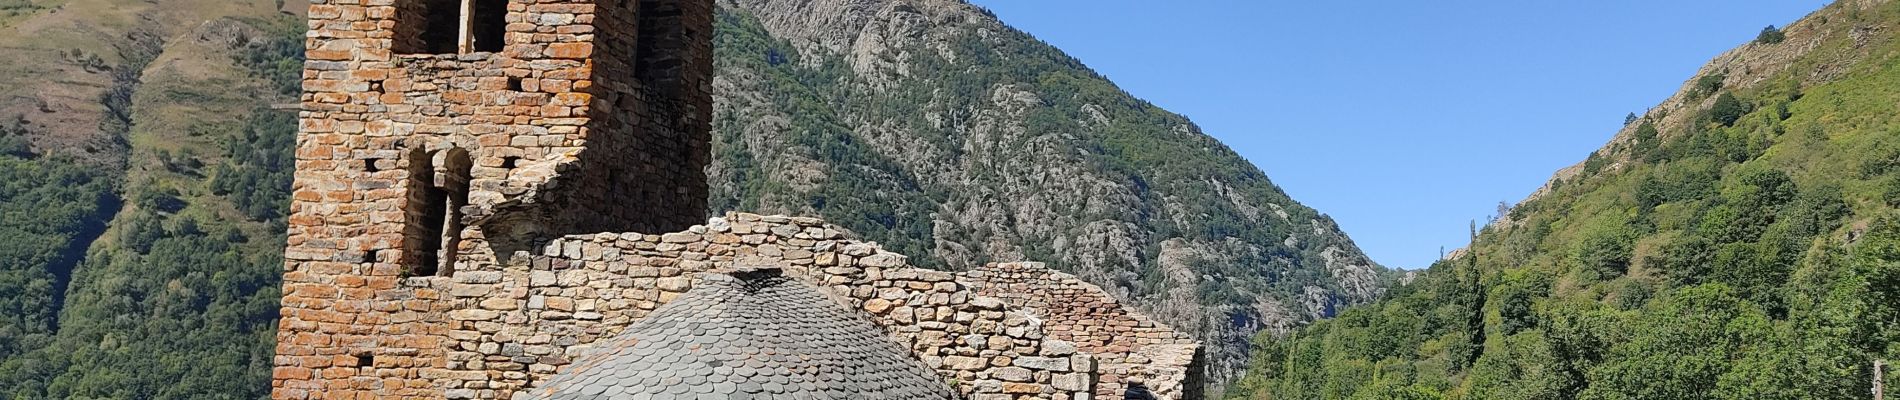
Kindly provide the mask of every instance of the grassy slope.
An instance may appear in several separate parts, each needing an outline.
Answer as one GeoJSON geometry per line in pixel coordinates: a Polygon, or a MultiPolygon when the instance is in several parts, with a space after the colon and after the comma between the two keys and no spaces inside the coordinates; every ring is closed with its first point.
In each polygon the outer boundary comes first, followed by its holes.
{"type": "Polygon", "coordinates": [[[154,45],[177,37],[208,21],[228,16],[267,17],[276,14],[277,2],[262,0],[215,1],[210,0],[164,1],[76,0],[3,0],[0,6],[16,5],[11,11],[0,11],[0,61],[0,118],[23,118],[30,123],[36,149],[47,154],[69,155],[88,162],[116,165],[125,153],[123,133],[109,127],[110,112],[100,99],[107,91],[132,85],[154,45]]]}
{"type": "Polygon", "coordinates": [[[1513,212],[1509,221],[1486,228],[1464,257],[1439,263],[1417,282],[1391,292],[1388,298],[1284,338],[1260,337],[1251,371],[1236,398],[1586,398],[1864,398],[1873,358],[1900,359],[1900,213],[1900,113],[1900,59],[1891,26],[1900,19],[1900,6],[1890,2],[1841,2],[1804,19],[1784,43],[1752,43],[1739,54],[1797,54],[1774,63],[1716,65],[1691,81],[1684,94],[1639,121],[1611,144],[1513,212]]]}

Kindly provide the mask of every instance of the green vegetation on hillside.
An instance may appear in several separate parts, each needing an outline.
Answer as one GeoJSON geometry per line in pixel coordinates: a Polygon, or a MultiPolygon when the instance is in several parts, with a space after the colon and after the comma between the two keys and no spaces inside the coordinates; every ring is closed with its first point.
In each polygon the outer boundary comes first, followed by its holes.
{"type": "MultiPolygon", "coordinates": [[[[793,188],[765,178],[757,150],[744,141],[743,121],[731,112],[715,116],[715,157],[735,171],[713,179],[730,181],[738,190],[714,194],[714,211],[809,207],[833,222],[913,256],[913,260],[929,264],[933,238],[931,218],[941,204],[967,196],[916,182],[918,164],[889,159],[854,134],[843,117],[897,122],[906,135],[946,148],[961,149],[968,138],[919,111],[920,106],[967,112],[986,109],[998,87],[1015,87],[1034,94],[1065,93],[1037,100],[1022,128],[1036,134],[1081,137],[1061,144],[1079,146],[1091,171],[1138,187],[1147,224],[1158,238],[1180,237],[1202,239],[1257,238],[1269,249],[1257,259],[1207,266],[1195,272],[1225,278],[1269,274],[1271,279],[1245,281],[1283,284],[1275,293],[1296,291],[1301,285],[1327,285],[1326,276],[1273,277],[1274,273],[1321,274],[1319,250],[1338,243],[1322,239],[1283,245],[1282,239],[1311,233],[1305,226],[1250,217],[1205,181],[1218,180],[1236,184],[1237,196],[1268,204],[1296,204],[1256,169],[1206,135],[1175,135],[1168,131],[1190,122],[1129,96],[1076,61],[1039,42],[993,41],[969,34],[954,41],[956,55],[971,58],[951,61],[932,51],[915,51],[911,79],[920,84],[882,88],[874,94],[844,83],[854,76],[841,59],[804,60],[787,42],[773,38],[747,14],[722,11],[715,45],[722,68],[741,68],[764,75],[761,84],[776,108],[792,119],[782,133],[790,137],[790,150],[825,165],[829,179],[808,197],[786,195],[793,188]],[[1198,217],[1190,222],[1167,220],[1157,197],[1175,197],[1180,214],[1198,217]],[[1084,109],[1099,108],[1111,126],[1086,127],[1084,109]],[[779,196],[811,200],[809,205],[768,204],[779,196]]],[[[1054,242],[1024,241],[1025,259],[1054,261],[1064,258],[1054,242]]],[[[1267,290],[1231,282],[1204,287],[1210,299],[1238,296],[1238,291],[1267,290]]],[[[1082,221],[1119,218],[1123,210],[1066,210],[1068,216],[1082,221]]],[[[1164,291],[1163,280],[1129,276],[1128,286],[1147,293],[1164,291]]],[[[1324,216],[1304,207],[1285,207],[1290,221],[1326,220],[1324,216]]],[[[978,170],[979,184],[1000,185],[1005,178],[978,170]]],[[[1148,275],[1161,273],[1148,267],[1127,265],[1148,275]]],[[[1148,244],[1142,253],[1157,254],[1159,244],[1148,244]]],[[[969,238],[963,242],[980,245],[989,238],[969,238]]],[[[1024,149],[996,149],[1000,154],[1013,154],[1024,149]]]]}
{"type": "MultiPolygon", "coordinates": [[[[71,274],[59,313],[55,331],[28,332],[29,345],[12,354],[5,352],[6,334],[0,330],[0,398],[249,399],[267,396],[279,298],[278,285],[295,127],[294,115],[231,99],[294,99],[301,53],[300,24],[287,19],[248,22],[269,34],[230,52],[245,84],[231,87],[148,80],[117,95],[134,150],[122,189],[127,204],[71,274]],[[252,111],[233,124],[222,118],[186,117],[195,124],[183,132],[155,131],[158,119],[182,117],[152,111],[174,106],[203,110],[252,111]],[[196,92],[175,92],[180,85],[196,92]]],[[[65,184],[7,177],[5,192],[17,184],[31,195],[51,198],[34,203],[0,198],[0,211],[20,207],[48,221],[75,221],[51,210],[71,210],[72,215],[107,215],[83,208],[101,200],[77,201],[69,198],[106,195],[109,189],[86,183],[83,173],[65,172],[65,184]]],[[[61,296],[24,292],[22,300],[58,300],[61,296]]],[[[29,265],[59,265],[8,256],[0,262],[22,261],[29,265]]],[[[54,232],[86,232],[77,227],[59,227],[54,232]]],[[[0,176],[14,165],[0,159],[0,176]]],[[[16,220],[8,218],[0,227],[2,233],[16,220]]],[[[49,321],[24,326],[52,326],[49,321]]]]}
{"type": "Polygon", "coordinates": [[[71,266],[78,261],[79,252],[104,225],[107,214],[101,211],[117,206],[112,199],[110,182],[92,171],[62,160],[25,158],[15,153],[0,154],[0,359],[45,346],[57,328],[57,316],[71,266]]]}
{"type": "MultiPolygon", "coordinates": [[[[1892,112],[1900,82],[1900,47],[1889,35],[1855,44],[1842,33],[1768,81],[1730,89],[1718,78],[1699,78],[1689,89],[1695,97],[1716,96],[1680,126],[1666,129],[1645,118],[1629,138],[1593,155],[1581,172],[1514,210],[1506,222],[1486,228],[1462,258],[1438,262],[1409,286],[1393,289],[1387,298],[1283,337],[1258,336],[1249,372],[1231,398],[1280,399],[1862,399],[1867,397],[1873,359],[1900,359],[1900,216],[1892,197],[1900,180],[1900,116],[1892,112]],[[1836,79],[1801,86],[1814,66],[1834,62],[1843,54],[1858,57],[1851,70],[1836,79]]],[[[1844,30],[1867,23],[1900,20],[1900,8],[1888,3],[1877,10],[1862,10],[1823,28],[1844,30]]],[[[1887,397],[1900,397],[1900,389],[1889,383],[1887,397]]]]}
{"type": "Polygon", "coordinates": [[[43,8],[35,4],[30,0],[0,0],[0,18],[13,17],[31,13],[43,8]]]}
{"type": "MultiPolygon", "coordinates": [[[[851,128],[839,119],[839,111],[825,101],[829,93],[816,92],[843,79],[848,68],[838,59],[821,60],[812,69],[798,66],[804,61],[782,41],[774,39],[747,15],[722,9],[716,18],[715,59],[721,68],[745,69],[762,75],[764,90],[773,106],[791,118],[784,132],[791,147],[783,150],[823,164],[828,181],[809,192],[792,195],[784,183],[768,180],[760,169],[768,166],[753,157],[758,150],[747,148],[741,123],[733,113],[723,113],[714,118],[714,158],[733,169],[731,177],[712,177],[734,182],[734,192],[714,193],[710,207],[716,212],[760,209],[771,194],[796,199],[803,204],[777,204],[782,209],[811,209],[831,222],[852,229],[863,238],[881,242],[888,248],[907,254],[928,255],[933,198],[943,195],[928,193],[895,161],[876,153],[851,134],[851,128]]],[[[912,263],[941,267],[940,263],[919,256],[912,263]]]]}

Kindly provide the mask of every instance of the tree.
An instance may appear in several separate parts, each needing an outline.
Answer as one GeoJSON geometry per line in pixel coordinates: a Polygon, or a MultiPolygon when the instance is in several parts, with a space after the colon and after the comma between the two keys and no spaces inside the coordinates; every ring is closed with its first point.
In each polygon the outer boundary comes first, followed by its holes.
{"type": "Polygon", "coordinates": [[[1723,92],[1716,100],[1710,110],[1710,115],[1712,120],[1720,123],[1725,126],[1731,126],[1743,116],[1749,112],[1747,105],[1743,103],[1732,94],[1728,92],[1723,92]]]}

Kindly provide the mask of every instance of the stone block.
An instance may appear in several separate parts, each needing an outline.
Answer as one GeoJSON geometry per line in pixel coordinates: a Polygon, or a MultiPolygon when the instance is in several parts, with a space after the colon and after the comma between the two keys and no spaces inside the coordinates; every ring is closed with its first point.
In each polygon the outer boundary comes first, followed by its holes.
{"type": "Polygon", "coordinates": [[[960,356],[949,356],[943,358],[943,363],[942,368],[952,370],[976,370],[984,368],[988,365],[984,360],[979,358],[960,356]]]}
{"type": "Polygon", "coordinates": [[[1026,356],[1017,358],[1012,365],[1033,369],[1057,372],[1066,372],[1070,370],[1071,363],[1068,358],[1061,358],[1039,357],[1026,356]]]}

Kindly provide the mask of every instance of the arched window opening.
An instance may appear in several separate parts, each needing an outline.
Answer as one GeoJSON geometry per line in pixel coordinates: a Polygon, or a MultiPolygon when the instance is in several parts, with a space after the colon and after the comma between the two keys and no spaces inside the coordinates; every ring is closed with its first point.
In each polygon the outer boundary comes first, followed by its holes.
{"type": "Polygon", "coordinates": [[[461,237],[463,213],[462,208],[467,205],[473,164],[467,151],[460,148],[449,148],[438,154],[419,148],[409,154],[410,175],[405,213],[406,222],[404,231],[407,257],[405,271],[407,276],[448,276],[452,273],[461,237]]]}

